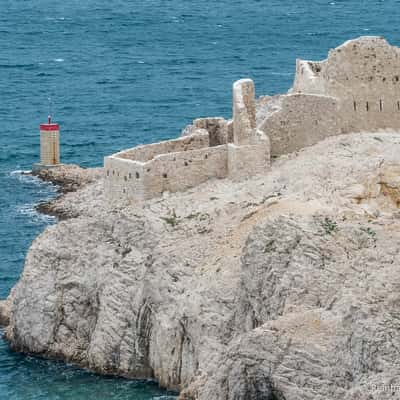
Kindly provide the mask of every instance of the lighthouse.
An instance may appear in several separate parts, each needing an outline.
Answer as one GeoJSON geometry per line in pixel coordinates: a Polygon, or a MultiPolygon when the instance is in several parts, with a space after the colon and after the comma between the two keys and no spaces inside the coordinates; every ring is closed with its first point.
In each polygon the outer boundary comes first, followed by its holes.
{"type": "Polygon", "coordinates": [[[34,164],[33,169],[35,171],[51,168],[60,164],[60,155],[59,132],[59,124],[52,122],[50,114],[47,122],[48,123],[40,124],[40,163],[34,164]]]}

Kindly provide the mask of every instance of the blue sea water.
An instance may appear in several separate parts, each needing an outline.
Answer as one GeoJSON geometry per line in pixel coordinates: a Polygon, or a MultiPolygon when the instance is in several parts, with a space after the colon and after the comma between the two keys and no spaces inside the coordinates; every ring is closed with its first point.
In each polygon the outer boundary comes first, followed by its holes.
{"type": "MultiPolygon", "coordinates": [[[[393,44],[400,45],[399,28],[400,0],[219,0],[215,1],[197,0],[66,0],[0,0],[0,298],[5,298],[21,273],[25,255],[31,242],[54,219],[35,213],[34,204],[55,195],[55,188],[20,173],[38,160],[38,124],[46,120],[51,96],[53,116],[62,126],[62,161],[87,166],[101,166],[103,156],[129,146],[175,137],[194,118],[204,116],[231,116],[231,82],[242,77],[254,78],[258,94],[272,94],[285,91],[291,86],[296,58],[323,59],[330,48],[335,47],[345,40],[363,35],[383,35],[393,44]]],[[[41,360],[9,352],[5,342],[0,342],[0,399],[27,400],[79,400],[83,399],[140,400],[169,398],[153,384],[98,376],[61,363],[41,360]]]]}

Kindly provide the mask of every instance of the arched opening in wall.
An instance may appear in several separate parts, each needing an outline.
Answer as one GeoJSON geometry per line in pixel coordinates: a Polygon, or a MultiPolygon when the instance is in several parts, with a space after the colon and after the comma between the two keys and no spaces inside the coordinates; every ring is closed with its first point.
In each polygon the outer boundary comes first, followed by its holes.
{"type": "Polygon", "coordinates": [[[380,110],[382,113],[383,109],[383,102],[381,98],[380,100],[380,110]]]}
{"type": "Polygon", "coordinates": [[[130,172],[129,174],[129,179],[133,178],[132,177],[132,174],[130,172]]]}
{"type": "Polygon", "coordinates": [[[165,173],[164,172],[162,176],[164,177],[162,178],[167,178],[167,174],[165,173]]]}
{"type": "Polygon", "coordinates": [[[125,183],[127,180],[127,176],[124,176],[125,183]]]}
{"type": "Polygon", "coordinates": [[[111,175],[108,173],[111,171],[107,170],[107,176],[111,175]]]}
{"type": "Polygon", "coordinates": [[[400,101],[397,101],[397,108],[399,112],[400,110],[400,101]]]}
{"type": "Polygon", "coordinates": [[[368,113],[369,109],[369,103],[367,100],[366,105],[366,110],[368,113]]]}
{"type": "Polygon", "coordinates": [[[355,111],[357,111],[357,105],[356,101],[353,101],[354,112],[355,111]]]}
{"type": "Polygon", "coordinates": [[[137,179],[141,178],[140,177],[140,175],[137,171],[136,174],[135,174],[137,179]]]}

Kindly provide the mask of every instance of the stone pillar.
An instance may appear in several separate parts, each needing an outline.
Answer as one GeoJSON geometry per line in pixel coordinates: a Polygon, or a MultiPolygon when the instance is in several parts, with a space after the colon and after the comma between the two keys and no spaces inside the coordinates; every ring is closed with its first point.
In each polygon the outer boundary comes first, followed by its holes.
{"type": "Polygon", "coordinates": [[[233,88],[233,143],[228,143],[228,176],[234,180],[241,180],[266,171],[270,164],[270,142],[268,137],[261,131],[257,129],[256,122],[256,111],[254,82],[250,79],[243,79],[234,83],[233,88]]]}
{"type": "Polygon", "coordinates": [[[254,143],[254,132],[256,128],[256,118],[255,95],[255,90],[253,81],[250,79],[243,79],[234,83],[233,88],[233,129],[234,143],[237,145],[248,145],[254,143]]]}

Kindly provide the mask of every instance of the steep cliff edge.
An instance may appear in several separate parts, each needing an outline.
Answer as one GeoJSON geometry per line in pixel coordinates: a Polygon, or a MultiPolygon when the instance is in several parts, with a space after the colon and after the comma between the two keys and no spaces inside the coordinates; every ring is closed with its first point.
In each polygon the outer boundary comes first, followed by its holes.
{"type": "Polygon", "coordinates": [[[11,310],[6,334],[12,348],[49,357],[61,358],[103,373],[135,377],[154,377],[164,386],[180,390],[182,399],[216,400],[307,399],[375,399],[394,398],[384,385],[398,384],[400,336],[399,246],[400,242],[400,135],[392,133],[372,134],[365,133],[333,137],[297,153],[280,157],[266,174],[241,183],[216,179],[184,193],[172,194],[146,202],[143,206],[114,209],[104,205],[101,178],[95,179],[76,191],[65,194],[52,205],[67,218],[48,229],[34,241],[27,256],[23,274],[8,299],[11,310]]]}

